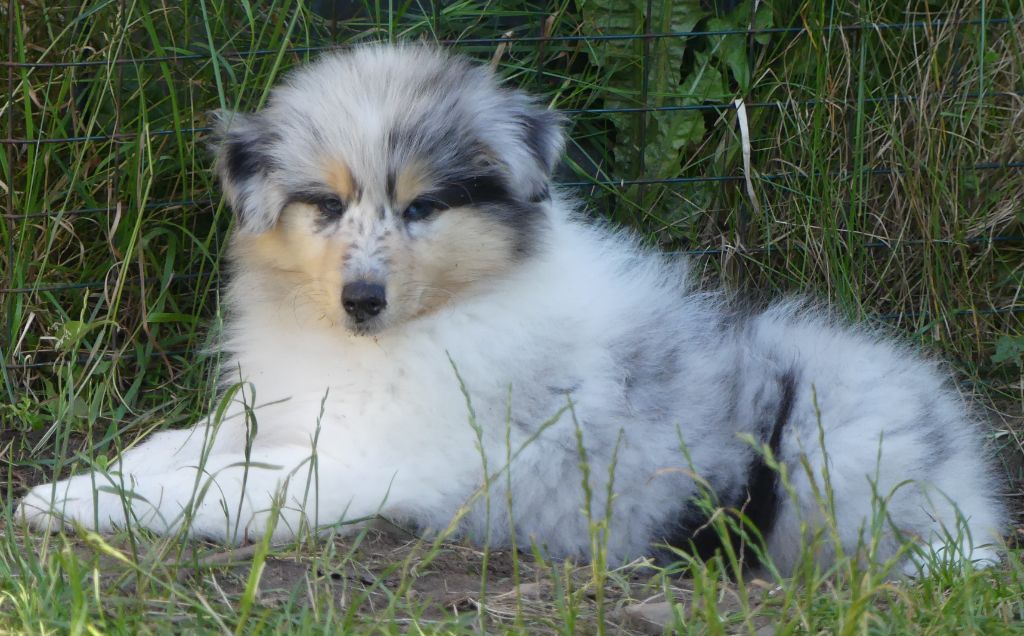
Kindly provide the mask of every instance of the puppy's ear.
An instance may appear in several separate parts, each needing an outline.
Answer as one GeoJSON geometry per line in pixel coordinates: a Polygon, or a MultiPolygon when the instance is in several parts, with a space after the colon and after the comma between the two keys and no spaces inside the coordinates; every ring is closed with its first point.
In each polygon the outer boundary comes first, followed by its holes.
{"type": "Polygon", "coordinates": [[[259,114],[244,114],[223,110],[208,113],[213,130],[211,145],[216,157],[216,169],[221,185],[229,204],[237,216],[243,231],[258,233],[271,229],[276,222],[285,201],[273,179],[275,167],[271,149],[277,138],[265,125],[259,114]]]}
{"type": "Polygon", "coordinates": [[[548,199],[552,174],[564,150],[563,116],[558,112],[546,109],[531,98],[521,93],[514,93],[511,101],[511,119],[514,124],[513,143],[505,151],[511,176],[517,191],[526,193],[532,202],[548,199]]]}

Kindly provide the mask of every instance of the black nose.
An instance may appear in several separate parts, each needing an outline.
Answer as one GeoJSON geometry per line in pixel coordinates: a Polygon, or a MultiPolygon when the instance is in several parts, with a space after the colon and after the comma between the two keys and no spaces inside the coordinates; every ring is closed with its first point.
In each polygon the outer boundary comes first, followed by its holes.
{"type": "Polygon", "coordinates": [[[342,303],[346,313],[353,317],[357,323],[363,322],[379,314],[387,304],[384,286],[379,284],[359,281],[345,284],[342,291],[342,303]]]}

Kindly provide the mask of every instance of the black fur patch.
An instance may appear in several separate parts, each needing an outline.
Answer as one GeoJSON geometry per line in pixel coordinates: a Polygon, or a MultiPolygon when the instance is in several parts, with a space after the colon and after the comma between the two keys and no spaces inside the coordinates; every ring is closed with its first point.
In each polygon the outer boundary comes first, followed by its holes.
{"type": "MultiPolygon", "coordinates": [[[[495,159],[496,150],[474,137],[468,130],[459,129],[455,124],[439,128],[436,121],[407,122],[390,130],[386,134],[385,144],[392,159],[384,184],[390,199],[394,202],[400,168],[412,159],[421,162],[428,176],[427,181],[438,185],[416,197],[434,203],[438,210],[459,207],[474,207],[512,229],[516,235],[515,252],[521,257],[531,253],[544,218],[542,204],[548,193],[520,192],[512,189],[505,174],[508,168],[495,159]]],[[[531,154],[544,152],[539,135],[551,132],[548,119],[555,123],[555,114],[529,123],[524,120],[524,143],[530,144],[531,154]],[[526,136],[533,136],[532,142],[527,141],[526,136]]]]}
{"type": "MultiPolygon", "coordinates": [[[[284,205],[286,207],[293,203],[301,203],[321,208],[329,199],[338,198],[336,194],[325,188],[314,185],[304,189],[291,191],[288,195],[284,205]]],[[[330,227],[334,226],[337,221],[341,219],[342,214],[325,214],[322,209],[315,222],[315,228],[317,232],[321,232],[330,227]]]]}
{"type": "Polygon", "coordinates": [[[432,202],[441,209],[470,206],[482,206],[490,204],[497,204],[502,205],[512,203],[514,199],[503,179],[497,175],[481,175],[468,177],[447,183],[436,189],[422,194],[417,198],[432,202]]]}
{"type": "MultiPolygon", "coordinates": [[[[774,527],[780,504],[780,495],[778,487],[778,473],[766,464],[763,455],[756,453],[748,470],[747,493],[747,501],[743,509],[745,515],[766,540],[774,527]]],[[[778,459],[780,451],[782,431],[791,418],[796,392],[796,375],[791,369],[779,378],[781,396],[773,426],[767,443],[774,457],[778,459]]],[[[749,560],[756,557],[748,547],[745,551],[745,555],[749,560]]]]}
{"type": "Polygon", "coordinates": [[[273,169],[273,161],[266,151],[267,141],[263,139],[255,139],[229,138],[225,143],[225,166],[228,176],[232,181],[239,182],[268,174],[273,169]]]}
{"type": "MultiPolygon", "coordinates": [[[[679,515],[677,524],[672,533],[664,542],[669,545],[687,552],[705,561],[709,560],[721,549],[722,545],[720,537],[716,530],[710,526],[710,522],[704,510],[696,502],[688,501],[679,515]]],[[[669,562],[673,560],[670,554],[661,555],[660,561],[669,562]]]]}
{"type": "Polygon", "coordinates": [[[397,178],[394,168],[388,170],[386,178],[386,192],[389,200],[394,201],[396,197],[397,178]]]}
{"type": "Polygon", "coordinates": [[[539,204],[522,202],[494,207],[490,212],[497,219],[514,230],[516,234],[515,254],[520,257],[525,257],[534,253],[541,230],[548,220],[539,204]]]}
{"type": "Polygon", "coordinates": [[[540,203],[546,201],[550,199],[550,191],[547,185],[545,185],[529,199],[531,203],[540,203]]]}
{"type": "Polygon", "coordinates": [[[520,256],[527,256],[532,252],[540,225],[544,218],[544,213],[538,203],[520,200],[510,189],[504,178],[497,174],[483,174],[450,179],[438,188],[427,192],[417,197],[436,204],[441,209],[470,206],[478,209],[485,214],[514,230],[516,236],[515,253],[520,256]]]}
{"type": "MultiPolygon", "coordinates": [[[[726,510],[740,511],[766,540],[774,527],[781,501],[778,485],[778,474],[766,464],[761,453],[755,453],[747,470],[747,480],[745,486],[733,492],[722,492],[714,493],[718,498],[718,505],[726,510]]],[[[706,513],[695,501],[687,501],[664,541],[669,545],[689,552],[704,560],[712,558],[722,547],[722,537],[710,523],[706,513]]],[[[777,377],[780,398],[774,407],[774,418],[766,439],[760,440],[767,443],[775,458],[779,457],[783,431],[792,416],[796,391],[796,374],[792,369],[777,377]]],[[[729,541],[735,552],[741,555],[747,567],[755,567],[759,562],[756,552],[738,535],[730,532],[729,541]]],[[[713,485],[717,481],[713,475],[706,475],[707,482],[713,485]]],[[[671,555],[659,554],[661,560],[671,559],[671,555]]]]}
{"type": "Polygon", "coordinates": [[[310,186],[293,190],[289,192],[286,200],[286,204],[297,203],[303,203],[313,205],[317,205],[326,199],[331,196],[336,196],[328,188],[317,185],[310,185],[310,186]]]}
{"type": "Polygon", "coordinates": [[[542,111],[534,116],[525,116],[521,118],[524,130],[524,138],[527,146],[545,172],[549,173],[554,168],[551,164],[549,148],[551,137],[557,134],[557,127],[546,113],[542,111]]]}

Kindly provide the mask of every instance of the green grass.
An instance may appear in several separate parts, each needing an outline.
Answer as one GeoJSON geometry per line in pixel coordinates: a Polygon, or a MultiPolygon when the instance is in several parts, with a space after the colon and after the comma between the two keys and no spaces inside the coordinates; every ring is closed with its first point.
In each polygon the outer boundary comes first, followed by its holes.
{"type": "MultiPolygon", "coordinates": [[[[699,17],[697,30],[731,30],[751,23],[809,27],[809,33],[707,36],[645,41],[583,40],[495,41],[507,32],[525,36],[636,32],[641,3],[567,2],[541,12],[523,3],[457,3],[420,13],[411,2],[370,6],[350,21],[324,19],[297,2],[238,3],[216,0],[171,4],[146,1],[63,5],[9,2],[0,7],[0,56],[14,62],[83,63],[77,66],[9,66],[0,70],[0,137],[27,141],[1,144],[0,375],[0,491],[9,503],[29,484],[107,459],[151,430],[187,424],[217,404],[208,382],[217,360],[200,354],[217,322],[219,254],[232,221],[213,184],[203,140],[204,111],[220,107],[256,109],[285,70],[311,57],[310,48],[375,39],[445,39],[482,61],[495,61],[503,75],[567,111],[644,106],[644,69],[647,105],[704,107],[742,97],[747,104],[755,205],[742,179],[743,145],[734,108],[636,114],[576,113],[564,181],[725,176],[730,180],[579,187],[597,212],[634,228],[663,250],[692,251],[705,278],[761,294],[796,290],[827,298],[855,317],[882,321],[950,361],[992,419],[992,436],[1020,513],[1024,330],[1020,297],[1024,268],[1024,118],[1024,7],[1019,0],[769,2],[757,17],[741,10],[699,17]],[[913,29],[837,30],[858,22],[929,24],[913,29]]],[[[591,569],[391,535],[307,542],[241,554],[156,537],[27,537],[7,519],[0,543],[0,632],[375,631],[496,631],[543,632],[644,631],[622,620],[621,607],[642,599],[671,600],[676,617],[695,633],[751,632],[776,624],[786,633],[1012,632],[1024,618],[1024,591],[1018,550],[1002,568],[965,575],[947,571],[914,585],[884,582],[884,564],[800,570],[793,580],[732,579],[729,561],[680,565],[682,572],[591,569]],[[542,594],[515,594],[517,581],[541,583],[542,594]]],[[[685,22],[683,9],[713,3],[654,3],[653,31],[685,22]]]]}

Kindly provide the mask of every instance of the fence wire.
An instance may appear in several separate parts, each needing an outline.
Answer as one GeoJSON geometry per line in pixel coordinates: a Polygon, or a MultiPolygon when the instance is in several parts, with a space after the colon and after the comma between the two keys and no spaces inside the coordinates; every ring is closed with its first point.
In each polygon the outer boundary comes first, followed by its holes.
{"type": "MultiPolygon", "coordinates": [[[[48,144],[117,141],[130,141],[142,136],[158,137],[181,134],[191,136],[211,132],[212,128],[203,126],[177,129],[164,129],[150,130],[145,133],[131,132],[127,133],[35,138],[0,138],[0,143],[12,145],[39,145],[48,144]]],[[[559,109],[565,114],[578,115],[638,114],[668,112],[716,112],[736,110],[736,102],[702,104],[657,106],[559,109]]],[[[847,108],[857,106],[858,102],[853,100],[811,100],[804,100],[743,103],[745,109],[756,109],[773,108],[782,110],[795,107],[813,107],[821,105],[836,108],[847,108]]],[[[906,102],[911,102],[921,97],[913,95],[892,95],[879,97],[867,97],[858,103],[867,105],[906,102]]],[[[962,99],[984,99],[1007,98],[1024,99],[1024,93],[1008,92],[993,92],[991,93],[974,93],[963,95],[962,99]]],[[[1019,167],[1019,161],[1003,164],[991,164],[995,167],[1019,167]]]]}
{"type": "MultiPolygon", "coordinates": [[[[991,26],[1012,24],[1020,21],[1013,18],[994,18],[956,21],[942,19],[896,23],[869,23],[839,25],[734,29],[653,32],[634,34],[588,34],[532,36],[510,35],[482,38],[439,39],[439,43],[449,46],[492,45],[514,43],[553,43],[631,41],[738,35],[750,36],[763,35],[776,35],[829,34],[837,32],[890,31],[937,29],[952,25],[958,28],[969,26],[991,26]]],[[[24,62],[9,60],[0,62],[0,66],[20,69],[97,67],[195,61],[212,61],[209,52],[177,55],[149,56],[142,58],[120,58],[112,60],[93,60],[46,62],[42,61],[24,62]]],[[[342,43],[320,46],[294,47],[245,51],[229,51],[217,53],[222,59],[242,59],[284,54],[301,55],[314,54],[346,48],[342,43]]]]}

